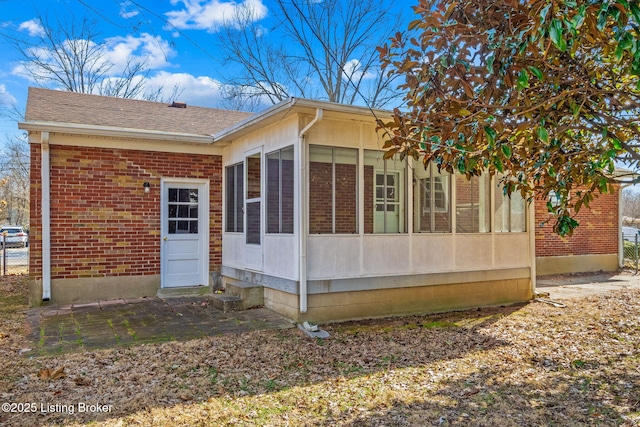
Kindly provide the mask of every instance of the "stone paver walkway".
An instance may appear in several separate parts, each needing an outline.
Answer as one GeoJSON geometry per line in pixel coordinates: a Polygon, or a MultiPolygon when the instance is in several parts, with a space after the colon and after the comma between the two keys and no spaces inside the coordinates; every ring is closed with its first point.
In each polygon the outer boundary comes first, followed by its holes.
{"type": "Polygon", "coordinates": [[[294,326],[291,321],[265,308],[225,313],[214,308],[206,297],[190,297],[165,299],[155,298],[103,301],[95,303],[31,309],[28,313],[28,321],[31,329],[30,338],[33,343],[33,354],[57,354],[71,351],[118,347],[177,340],[185,340],[229,333],[241,333],[256,330],[290,328],[294,326]]]}

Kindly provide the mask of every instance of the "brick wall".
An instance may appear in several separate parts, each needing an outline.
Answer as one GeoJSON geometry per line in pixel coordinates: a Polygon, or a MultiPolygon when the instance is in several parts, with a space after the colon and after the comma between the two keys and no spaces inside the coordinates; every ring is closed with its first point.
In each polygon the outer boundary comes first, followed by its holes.
{"type": "MultiPolygon", "coordinates": [[[[309,205],[309,234],[315,234],[332,233],[332,185],[333,181],[332,163],[310,162],[309,167],[310,184],[309,205]]],[[[357,165],[336,163],[335,168],[335,233],[352,234],[357,232],[357,165]]]]}
{"type": "Polygon", "coordinates": [[[583,207],[575,219],[581,224],[575,231],[572,237],[561,237],[554,233],[550,224],[539,226],[542,222],[548,220],[549,216],[546,205],[546,201],[535,200],[535,225],[536,257],[599,254],[616,254],[618,250],[618,192],[611,194],[602,194],[590,203],[590,208],[583,207]]]}
{"type": "MultiPolygon", "coordinates": [[[[205,178],[210,180],[210,265],[212,270],[220,269],[221,261],[222,202],[221,197],[221,156],[214,156],[76,147],[51,146],[51,232],[52,278],[152,275],[160,273],[160,178],[205,178]],[[151,193],[144,193],[142,184],[146,181],[151,184],[151,193]]],[[[40,169],[40,145],[33,145],[31,151],[31,256],[30,275],[41,278],[41,231],[40,202],[41,198],[40,169]]]]}

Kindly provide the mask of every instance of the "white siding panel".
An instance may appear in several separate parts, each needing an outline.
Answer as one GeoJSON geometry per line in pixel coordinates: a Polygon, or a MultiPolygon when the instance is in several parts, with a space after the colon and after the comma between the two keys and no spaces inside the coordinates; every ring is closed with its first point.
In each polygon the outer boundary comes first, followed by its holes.
{"type": "Polygon", "coordinates": [[[297,236],[290,234],[285,234],[281,235],[266,235],[264,239],[264,274],[293,280],[297,280],[298,274],[299,256],[297,252],[297,236]]]}

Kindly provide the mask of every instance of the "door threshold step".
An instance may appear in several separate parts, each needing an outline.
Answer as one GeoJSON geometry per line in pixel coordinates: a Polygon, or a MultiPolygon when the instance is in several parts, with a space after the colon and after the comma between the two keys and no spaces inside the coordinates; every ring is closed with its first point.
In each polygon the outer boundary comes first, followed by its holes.
{"type": "Polygon", "coordinates": [[[211,293],[211,288],[208,286],[194,286],[190,287],[184,287],[164,288],[158,289],[157,296],[162,299],[171,298],[183,297],[196,296],[206,295],[211,293]]]}

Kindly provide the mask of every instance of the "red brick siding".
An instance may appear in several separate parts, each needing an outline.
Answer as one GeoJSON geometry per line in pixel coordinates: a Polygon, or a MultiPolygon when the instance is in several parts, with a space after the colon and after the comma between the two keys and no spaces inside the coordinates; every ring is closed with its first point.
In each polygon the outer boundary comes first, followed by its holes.
{"type": "MultiPolygon", "coordinates": [[[[160,178],[205,178],[210,180],[210,268],[216,270],[221,264],[222,201],[221,196],[221,156],[215,156],[60,146],[51,146],[51,232],[52,278],[69,278],[160,274],[160,178]],[[151,184],[151,193],[144,193],[142,185],[146,181],[151,184]]],[[[32,206],[31,210],[32,246],[31,275],[41,276],[40,170],[39,165],[40,146],[34,145],[32,152],[32,206]]]]}
{"type": "Polygon", "coordinates": [[[374,167],[370,165],[364,165],[364,233],[370,234],[374,232],[374,214],[375,210],[374,189],[374,167]]]}
{"type": "Polygon", "coordinates": [[[539,226],[542,222],[548,220],[549,216],[546,205],[546,201],[535,200],[535,229],[536,257],[599,254],[616,254],[618,250],[618,192],[611,194],[600,194],[590,205],[590,209],[583,206],[576,218],[580,225],[571,237],[561,237],[554,233],[550,224],[539,226]]]}

